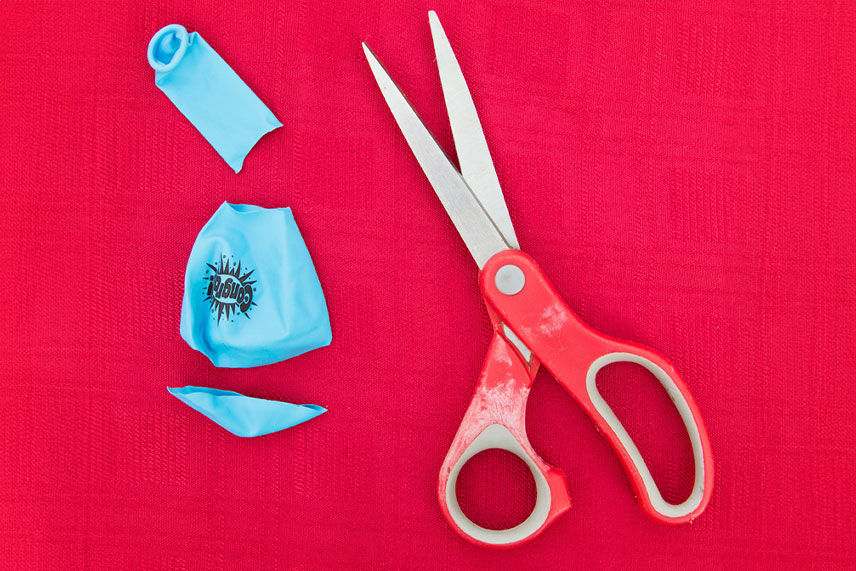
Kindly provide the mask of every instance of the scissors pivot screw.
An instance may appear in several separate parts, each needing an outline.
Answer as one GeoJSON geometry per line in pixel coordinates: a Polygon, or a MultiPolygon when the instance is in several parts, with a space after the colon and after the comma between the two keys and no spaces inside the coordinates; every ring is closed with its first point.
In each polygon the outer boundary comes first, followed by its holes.
{"type": "Polygon", "coordinates": [[[498,269],[495,275],[495,283],[498,290],[502,293],[509,296],[517,294],[523,289],[525,282],[525,274],[520,268],[512,264],[506,264],[498,269]]]}

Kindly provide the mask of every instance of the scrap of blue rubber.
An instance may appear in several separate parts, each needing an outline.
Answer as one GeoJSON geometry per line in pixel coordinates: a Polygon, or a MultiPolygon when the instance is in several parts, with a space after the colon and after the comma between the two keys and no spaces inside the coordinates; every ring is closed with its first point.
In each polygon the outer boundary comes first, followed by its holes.
{"type": "Polygon", "coordinates": [[[332,339],[329,315],[322,288],[309,253],[297,226],[290,208],[269,209],[251,205],[232,204],[224,202],[199,232],[187,262],[179,332],[190,346],[206,355],[216,367],[253,367],[275,363],[330,344],[332,339]],[[219,312],[212,313],[211,264],[219,266],[224,258],[234,260],[233,265],[242,264],[244,276],[233,276],[238,282],[250,275],[249,283],[253,282],[250,311],[230,322],[227,316],[221,324],[219,312]]]}
{"type": "Polygon", "coordinates": [[[155,71],[155,84],[208,141],[236,173],[241,170],[245,157],[263,135],[283,125],[268,108],[210,45],[196,32],[190,33],[180,24],[172,24],[164,27],[154,34],[149,43],[147,53],[149,63],[155,71]]]}
{"type": "Polygon", "coordinates": [[[232,391],[193,386],[176,388],[167,387],[171,394],[195,410],[199,412],[230,432],[241,437],[255,437],[283,430],[305,422],[326,412],[325,408],[317,405],[307,404],[300,405],[284,402],[251,397],[232,391]]]}

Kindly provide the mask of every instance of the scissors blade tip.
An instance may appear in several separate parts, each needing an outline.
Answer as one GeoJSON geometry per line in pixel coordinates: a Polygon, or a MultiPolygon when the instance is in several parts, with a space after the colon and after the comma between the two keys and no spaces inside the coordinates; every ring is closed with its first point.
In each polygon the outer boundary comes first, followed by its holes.
{"type": "Polygon", "coordinates": [[[518,243],[483,130],[472,97],[453,49],[436,13],[430,10],[429,15],[431,31],[439,74],[461,172],[469,187],[477,197],[508,245],[516,248],[518,243]]]}
{"type": "Polygon", "coordinates": [[[438,41],[443,41],[449,43],[443,28],[435,11],[431,10],[429,13],[429,24],[433,40],[435,44],[435,52],[438,41]]]}
{"type": "Polygon", "coordinates": [[[365,55],[382,95],[413,154],[474,258],[480,269],[494,253],[510,248],[505,239],[457,169],[450,161],[398,86],[365,42],[362,42],[365,55]]]}

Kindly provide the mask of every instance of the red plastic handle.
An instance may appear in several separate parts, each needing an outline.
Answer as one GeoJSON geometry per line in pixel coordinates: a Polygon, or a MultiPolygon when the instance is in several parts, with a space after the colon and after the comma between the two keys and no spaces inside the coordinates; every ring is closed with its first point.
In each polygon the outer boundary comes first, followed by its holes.
{"type": "Polygon", "coordinates": [[[570,503],[564,474],[560,470],[545,463],[532,448],[525,431],[525,415],[527,399],[538,365],[528,366],[498,331],[493,336],[473,398],[441,468],[438,489],[438,497],[441,508],[449,524],[466,539],[478,545],[489,547],[512,547],[536,537],[557,517],[569,509],[570,503]],[[455,492],[457,477],[463,465],[478,452],[495,448],[506,450],[520,457],[531,470],[536,485],[537,497],[535,507],[527,519],[513,528],[501,530],[487,529],[472,522],[461,510],[455,492]]]}
{"type": "Polygon", "coordinates": [[[493,256],[480,271],[480,284],[483,295],[489,307],[518,337],[582,406],[618,454],[627,472],[644,511],[656,521],[673,524],[691,521],[704,510],[710,499],[713,482],[713,464],[709,440],[698,408],[681,377],[666,359],[644,346],[611,338],[597,332],[581,321],[564,303],[531,257],[517,250],[505,250],[493,256]],[[659,380],[680,413],[690,439],[695,461],[694,485],[689,497],[681,504],[671,504],[664,500],[636,446],[609,406],[598,392],[595,380],[598,371],[605,365],[620,361],[630,361],[644,366],[659,380]]]}

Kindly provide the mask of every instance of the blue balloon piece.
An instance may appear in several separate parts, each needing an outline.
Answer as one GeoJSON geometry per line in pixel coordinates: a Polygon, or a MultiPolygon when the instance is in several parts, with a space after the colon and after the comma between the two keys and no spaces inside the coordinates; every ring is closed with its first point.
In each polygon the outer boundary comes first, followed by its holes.
{"type": "Polygon", "coordinates": [[[332,337],[328,312],[322,289],[309,254],[289,208],[268,209],[250,205],[235,205],[224,202],[200,231],[188,259],[179,331],[190,346],[206,355],[214,365],[222,367],[252,367],[275,363],[330,344],[332,337]]]}
{"type": "Polygon", "coordinates": [[[209,142],[236,173],[241,170],[245,157],[263,135],[283,125],[221,57],[207,43],[197,32],[190,33],[180,24],[170,24],[156,32],[149,42],[147,53],[149,63],[155,71],[155,83],[209,142]]]}
{"type": "Polygon", "coordinates": [[[169,392],[177,398],[230,432],[240,437],[254,437],[279,431],[302,423],[326,412],[326,408],[316,405],[299,405],[278,401],[249,397],[236,392],[203,387],[186,386],[179,388],[168,388],[169,392]]]}

